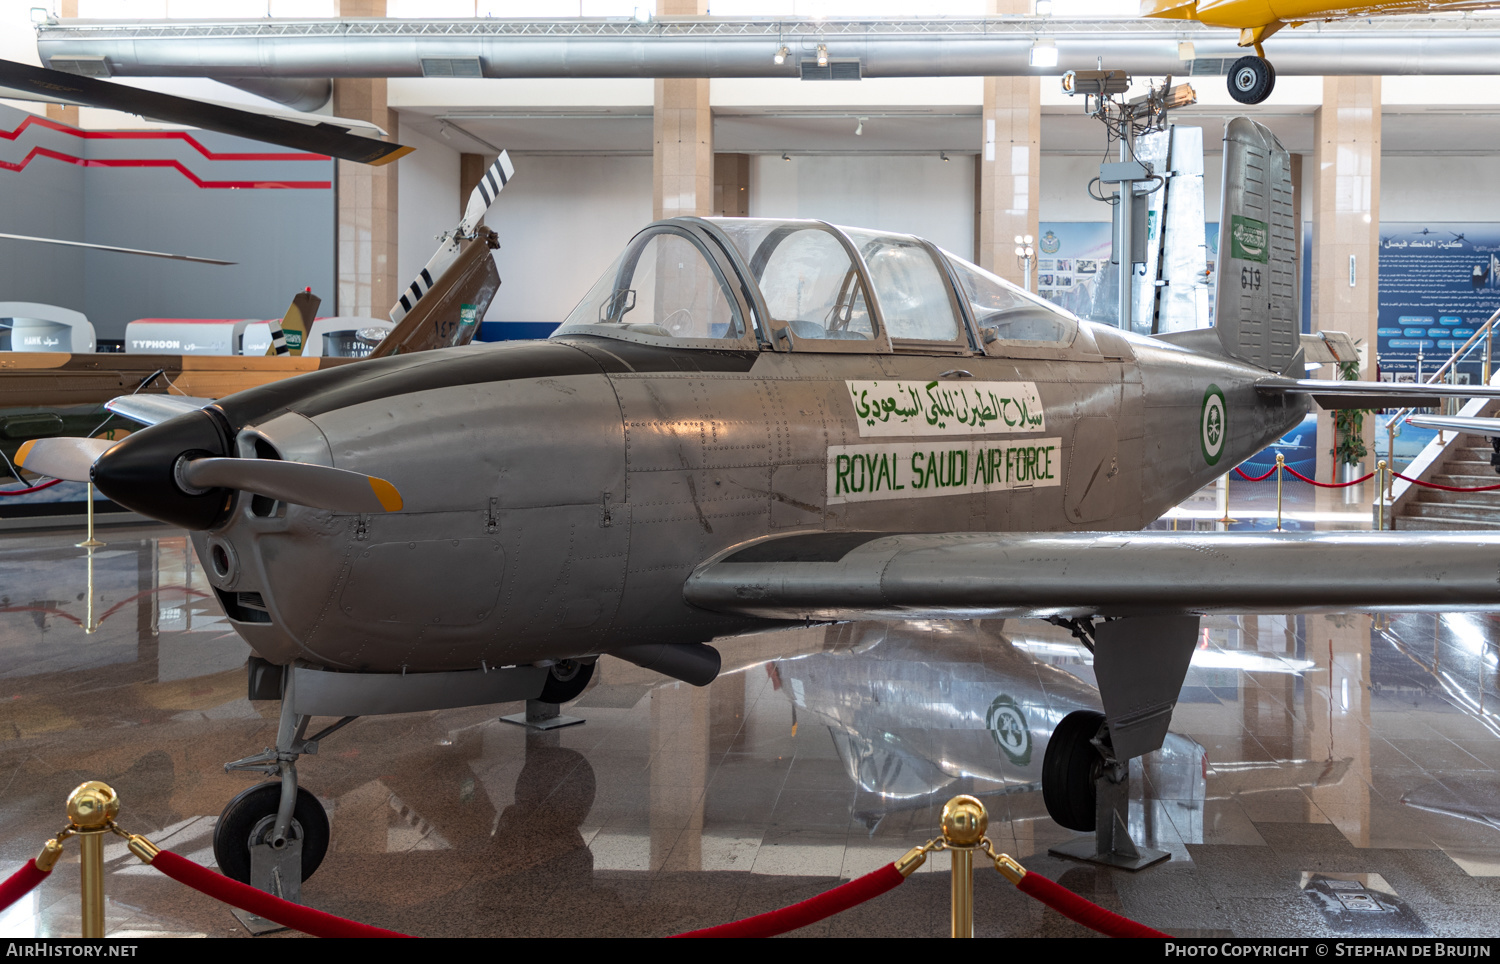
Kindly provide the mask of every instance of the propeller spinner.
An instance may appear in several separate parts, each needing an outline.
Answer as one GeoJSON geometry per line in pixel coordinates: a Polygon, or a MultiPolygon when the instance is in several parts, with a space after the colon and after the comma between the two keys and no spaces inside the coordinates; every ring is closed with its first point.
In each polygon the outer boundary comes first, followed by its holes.
{"type": "Polygon", "coordinates": [[[344,513],[398,512],[404,503],[398,489],[386,480],[356,472],[314,464],[273,459],[225,457],[225,439],[212,415],[198,410],[130,435],[119,443],[99,439],[59,437],[27,441],[18,452],[18,462],[29,471],[71,481],[92,481],[108,498],[139,513],[189,529],[208,529],[217,522],[227,505],[226,490],[241,490],[281,501],[344,513]]]}

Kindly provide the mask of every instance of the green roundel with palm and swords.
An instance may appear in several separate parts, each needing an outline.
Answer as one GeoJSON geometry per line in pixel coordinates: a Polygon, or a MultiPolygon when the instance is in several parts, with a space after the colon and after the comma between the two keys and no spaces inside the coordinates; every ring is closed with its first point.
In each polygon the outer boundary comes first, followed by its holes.
{"type": "Polygon", "coordinates": [[[1216,385],[1210,384],[1205,392],[1200,413],[1200,441],[1203,455],[1208,465],[1216,465],[1222,454],[1227,433],[1227,407],[1223,391],[1216,385]]]}

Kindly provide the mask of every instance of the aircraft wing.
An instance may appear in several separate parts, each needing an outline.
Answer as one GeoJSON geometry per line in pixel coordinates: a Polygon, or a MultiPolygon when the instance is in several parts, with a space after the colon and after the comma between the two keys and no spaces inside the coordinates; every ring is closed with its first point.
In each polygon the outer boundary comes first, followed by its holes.
{"type": "Polygon", "coordinates": [[[826,621],[858,619],[1163,616],[1182,614],[1278,614],[1361,611],[1500,611],[1500,533],[1439,534],[1424,532],[1199,533],[1149,531],[1126,533],[1001,533],[905,534],[815,532],[773,537],[735,547],[699,566],[685,582],[686,601],[703,609],[772,619],[826,621]]]}

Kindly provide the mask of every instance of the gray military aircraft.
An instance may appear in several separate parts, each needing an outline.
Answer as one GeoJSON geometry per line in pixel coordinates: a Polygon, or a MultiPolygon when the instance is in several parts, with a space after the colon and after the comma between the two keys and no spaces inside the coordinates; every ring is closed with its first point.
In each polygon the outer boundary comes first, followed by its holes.
{"type": "Polygon", "coordinates": [[[102,452],[41,441],[24,456],[31,469],[88,478],[127,508],[189,530],[227,616],[252,647],[251,698],[282,700],[277,746],[230,766],[280,776],[235,798],[219,822],[217,854],[226,873],[267,879],[253,866],[298,860],[305,878],[327,848],[327,822],[314,796],[298,786],[296,760],[353,717],[527,699],[561,703],[581,693],[600,654],[611,654],[695,685],[711,682],[721,663],[709,641],[767,627],[853,619],[1045,617],[1066,626],[1090,649],[1105,713],[1072,713],[1049,739],[1041,778],[1047,810],[1063,826],[1097,832],[1080,851],[1128,867],[1150,862],[1125,833],[1127,761],[1161,746],[1204,614],[1500,609],[1500,539],[1474,534],[1134,532],[1301,421],[1313,396],[1326,405],[1365,408],[1496,389],[1303,380],[1288,154],[1265,128],[1238,118],[1226,130],[1218,328],[1145,338],[1082,321],[921,239],[809,221],[676,218],[643,229],[547,342],[466,347],[369,361],[250,389],[140,431],[102,452]],[[340,719],[309,737],[313,717],[340,719]]]}

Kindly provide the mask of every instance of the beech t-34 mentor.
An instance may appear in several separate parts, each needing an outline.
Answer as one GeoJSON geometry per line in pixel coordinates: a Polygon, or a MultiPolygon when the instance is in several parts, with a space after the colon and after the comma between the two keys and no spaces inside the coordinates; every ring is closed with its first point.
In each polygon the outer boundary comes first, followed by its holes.
{"type": "Polygon", "coordinates": [[[1219,327],[1147,338],[1082,321],[915,237],[801,221],[679,218],[652,224],[635,237],[548,342],[464,347],[369,361],[248,390],[140,431],[102,452],[47,439],[24,454],[28,467],[87,476],[121,505],[189,530],[227,617],[253,648],[251,696],[283,700],[277,746],[233,765],[282,777],[237,797],[219,821],[216,850],[225,872],[242,875],[298,845],[303,875],[316,868],[329,832],[316,798],[297,786],[296,760],[349,717],[529,699],[558,703],[578,696],[604,653],[697,685],[712,681],[721,664],[711,640],[771,626],[856,618],[1049,617],[1067,626],[1091,649],[1105,713],[1066,716],[1049,739],[1042,779],[1048,809],[1062,825],[1099,831],[1082,849],[1128,865],[1141,865],[1118,817],[1129,759],[1161,746],[1204,614],[1427,609],[1500,610],[1500,538],[1397,533],[1133,533],[1300,422],[1312,396],[1355,408],[1486,388],[1302,381],[1288,154],[1265,129],[1240,118],[1227,132],[1219,327]],[[311,717],[341,718],[310,737],[311,717]]]}
{"type": "Polygon", "coordinates": [[[1374,16],[1456,12],[1495,9],[1497,0],[1374,0],[1362,3],[1348,0],[1141,0],[1139,10],[1142,17],[1196,21],[1205,25],[1239,30],[1238,47],[1253,48],[1254,54],[1241,57],[1232,64],[1227,77],[1228,92],[1237,102],[1257,105],[1269,97],[1275,87],[1276,71],[1264,53],[1263,43],[1285,26],[1298,27],[1308,22],[1359,19],[1374,16]]]}

